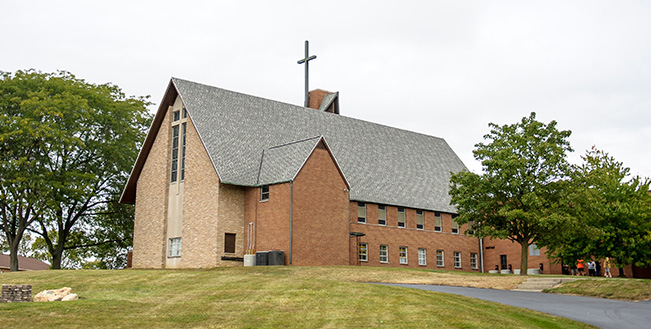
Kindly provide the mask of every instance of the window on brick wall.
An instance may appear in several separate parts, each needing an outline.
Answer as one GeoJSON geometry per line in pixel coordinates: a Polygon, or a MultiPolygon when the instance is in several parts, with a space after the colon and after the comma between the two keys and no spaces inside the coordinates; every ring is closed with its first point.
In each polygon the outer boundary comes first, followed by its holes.
{"type": "Polygon", "coordinates": [[[380,245],[379,253],[380,263],[387,263],[389,262],[388,253],[388,245],[380,245]]]}
{"type": "Polygon", "coordinates": [[[381,225],[386,225],[386,206],[382,205],[378,205],[378,224],[381,225]]]}
{"type": "Polygon", "coordinates": [[[176,125],[172,127],[172,141],[171,164],[171,171],[170,178],[172,183],[177,181],[178,171],[178,159],[179,137],[179,127],[180,126],[176,125]]]}
{"type": "Polygon", "coordinates": [[[235,253],[236,249],[236,234],[232,233],[225,233],[224,244],[224,252],[227,253],[235,253]]]}
{"type": "Polygon", "coordinates": [[[437,250],[436,256],[437,262],[437,267],[444,267],[444,251],[442,250],[437,250]]]}
{"type": "Polygon", "coordinates": [[[453,234],[458,234],[459,232],[459,225],[456,221],[455,218],[459,216],[455,215],[452,215],[452,222],[451,227],[452,225],[452,230],[451,230],[453,234]]]}
{"type": "Polygon", "coordinates": [[[421,266],[425,266],[427,265],[426,258],[426,249],[422,248],[419,248],[418,251],[418,264],[421,266]]]}
{"type": "Polygon", "coordinates": [[[478,257],[477,253],[471,253],[470,256],[470,261],[471,269],[478,269],[478,264],[477,259],[478,261],[478,257]]]}
{"type": "Polygon", "coordinates": [[[181,255],[181,237],[177,237],[175,238],[170,238],[168,242],[168,257],[180,257],[181,255]]]}
{"type": "Polygon", "coordinates": [[[362,202],[358,202],[357,215],[358,213],[358,223],[366,223],[366,204],[362,202]]]}
{"type": "Polygon", "coordinates": [[[424,212],[421,210],[417,210],[416,219],[417,225],[417,229],[422,230],[424,229],[424,212]]]}
{"type": "Polygon", "coordinates": [[[269,186],[267,185],[263,186],[262,185],[261,190],[260,201],[265,201],[269,200],[270,196],[269,186]]]}
{"type": "Polygon", "coordinates": [[[454,254],[454,267],[456,268],[460,268],[462,267],[461,262],[461,252],[455,251],[454,254]]]}
{"type": "Polygon", "coordinates": [[[398,214],[398,227],[404,227],[407,225],[405,224],[406,220],[405,209],[403,208],[397,208],[398,214]]]}
{"type": "Polygon", "coordinates": [[[368,244],[366,243],[359,243],[358,253],[359,255],[359,260],[362,261],[368,261],[368,244]]]}
{"type": "Polygon", "coordinates": [[[529,245],[529,256],[540,256],[540,249],[536,247],[538,246],[536,244],[533,244],[529,245]]]}
{"type": "Polygon", "coordinates": [[[402,264],[408,264],[408,256],[407,251],[408,251],[407,247],[399,247],[399,263],[402,264]]]}
{"type": "Polygon", "coordinates": [[[441,213],[439,212],[435,212],[434,226],[434,231],[439,232],[443,231],[442,230],[442,222],[441,213]]]}

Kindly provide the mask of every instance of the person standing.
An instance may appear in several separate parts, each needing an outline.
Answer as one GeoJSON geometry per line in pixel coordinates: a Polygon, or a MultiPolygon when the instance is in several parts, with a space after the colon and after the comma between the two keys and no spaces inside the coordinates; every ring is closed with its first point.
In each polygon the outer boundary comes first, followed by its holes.
{"type": "Polygon", "coordinates": [[[595,264],[594,260],[592,260],[588,262],[588,273],[590,277],[593,277],[595,274],[595,264]]]}
{"type": "Polygon", "coordinates": [[[583,259],[579,259],[578,261],[577,259],[577,266],[578,274],[579,276],[583,276],[585,275],[584,270],[584,261],[583,259]]]}
{"type": "Polygon", "coordinates": [[[601,275],[601,268],[600,260],[596,259],[598,260],[595,260],[595,276],[600,277],[601,275]]]}
{"type": "Polygon", "coordinates": [[[604,277],[611,278],[612,278],[611,269],[611,261],[609,257],[606,257],[604,264],[604,277]]]}

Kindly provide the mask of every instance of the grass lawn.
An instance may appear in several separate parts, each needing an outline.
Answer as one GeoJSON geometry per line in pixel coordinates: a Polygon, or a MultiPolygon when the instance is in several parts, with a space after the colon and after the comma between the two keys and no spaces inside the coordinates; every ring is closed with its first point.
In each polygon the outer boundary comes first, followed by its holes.
{"type": "Polygon", "coordinates": [[[587,296],[632,301],[651,300],[651,280],[647,279],[611,278],[587,278],[579,280],[565,283],[562,286],[545,290],[544,292],[587,296]]]}
{"type": "Polygon", "coordinates": [[[160,328],[185,327],[262,328],[292,327],[305,328],[416,327],[434,327],[547,328],[587,328],[591,326],[566,319],[504,305],[453,295],[394,287],[367,284],[358,281],[436,283],[459,280],[464,276],[473,285],[516,285],[520,277],[479,275],[485,280],[477,280],[478,275],[419,270],[352,267],[237,267],[200,270],[72,270],[7,273],[0,274],[1,283],[32,284],[34,295],[39,291],[67,286],[80,296],[80,300],[68,302],[0,304],[0,317],[2,323],[24,328],[63,327],[71,328],[122,327],[153,327],[160,328]]]}

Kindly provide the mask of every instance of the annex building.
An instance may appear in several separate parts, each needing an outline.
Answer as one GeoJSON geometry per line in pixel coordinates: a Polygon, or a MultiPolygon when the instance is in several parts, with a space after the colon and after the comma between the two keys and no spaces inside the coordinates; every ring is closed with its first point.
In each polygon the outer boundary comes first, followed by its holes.
{"type": "MultiPolygon", "coordinates": [[[[448,191],[450,173],[467,169],[444,139],[351,118],[339,114],[338,94],[317,90],[310,93],[310,107],[297,106],[174,78],[170,82],[124,190],[121,203],[136,203],[132,265],[136,268],[192,268],[239,265],[244,254],[267,250],[283,250],[286,265],[357,265],[426,268],[471,271],[505,269],[510,265],[519,267],[519,246],[510,246],[510,242],[497,240],[483,241],[465,234],[466,228],[455,223],[455,208],[451,206],[448,191]]],[[[530,257],[530,268],[545,267],[545,272],[554,271],[547,258],[543,255],[530,257]]]]}

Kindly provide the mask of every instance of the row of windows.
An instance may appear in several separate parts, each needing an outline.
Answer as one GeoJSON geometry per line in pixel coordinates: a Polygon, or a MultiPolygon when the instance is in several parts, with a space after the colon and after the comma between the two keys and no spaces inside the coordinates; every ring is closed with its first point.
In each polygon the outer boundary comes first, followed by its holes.
{"type": "MultiPolygon", "coordinates": [[[[379,245],[379,257],[380,263],[389,263],[389,249],[388,245],[379,245]]],[[[368,261],[368,243],[359,243],[358,250],[359,261],[368,261]]],[[[408,264],[408,247],[404,246],[400,246],[398,255],[399,259],[399,264],[408,264]]],[[[418,248],[418,265],[423,266],[427,265],[427,248],[418,248]]],[[[436,250],[436,263],[437,267],[445,267],[444,258],[444,250],[436,250]]],[[[453,253],[454,268],[462,268],[461,252],[455,250],[453,253]]],[[[478,269],[478,257],[477,253],[470,253],[470,263],[471,269],[478,269]]]]}
{"type": "MultiPolygon", "coordinates": [[[[358,216],[357,223],[367,223],[366,203],[358,202],[357,213],[358,216]]],[[[406,227],[406,215],[405,208],[401,207],[397,207],[397,226],[402,228],[406,227]]],[[[416,210],[416,228],[419,230],[425,230],[424,215],[424,210],[416,210]]],[[[378,205],[378,225],[386,225],[386,221],[387,215],[386,210],[386,206],[382,205],[378,205]]],[[[440,212],[435,212],[434,225],[434,232],[442,232],[442,217],[440,212]]],[[[459,234],[459,224],[454,219],[458,215],[452,215],[451,233],[459,234]]]]}

